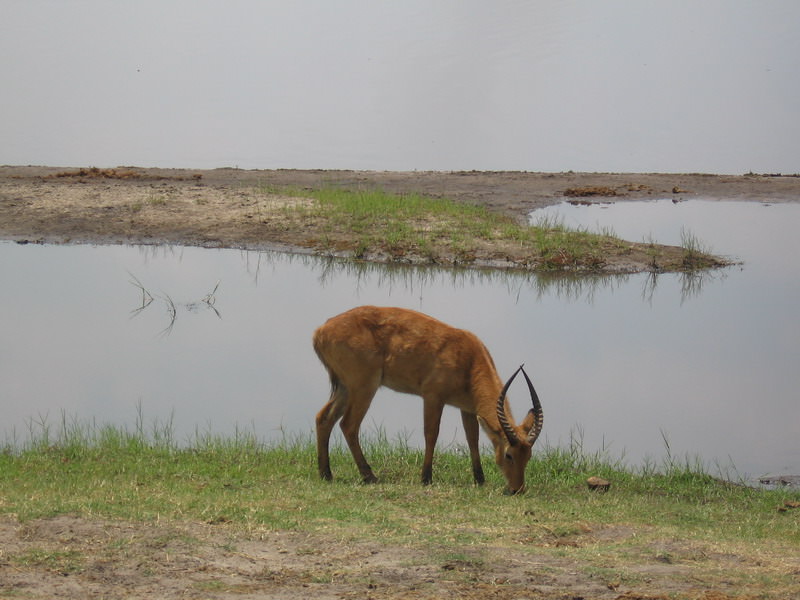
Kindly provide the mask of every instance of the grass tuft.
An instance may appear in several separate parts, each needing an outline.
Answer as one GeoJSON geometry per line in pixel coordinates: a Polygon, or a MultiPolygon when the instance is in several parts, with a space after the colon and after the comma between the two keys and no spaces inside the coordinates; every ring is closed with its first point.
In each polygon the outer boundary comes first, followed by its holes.
{"type": "MultiPolygon", "coordinates": [[[[281,209],[283,218],[294,226],[302,225],[308,236],[307,245],[318,250],[346,254],[359,259],[451,265],[473,265],[479,260],[494,265],[543,271],[598,271],[605,267],[609,257],[629,256],[634,250],[645,252],[637,245],[622,241],[610,230],[595,232],[569,229],[559,220],[539,221],[531,226],[483,207],[415,194],[391,194],[378,190],[345,190],[337,188],[307,189],[280,189],[263,186],[256,191],[262,195],[301,198],[310,201],[285,203],[281,209]]],[[[691,262],[682,261],[674,251],[675,260],[661,260],[660,270],[680,270],[720,265],[706,261],[699,252],[691,262]]]]}

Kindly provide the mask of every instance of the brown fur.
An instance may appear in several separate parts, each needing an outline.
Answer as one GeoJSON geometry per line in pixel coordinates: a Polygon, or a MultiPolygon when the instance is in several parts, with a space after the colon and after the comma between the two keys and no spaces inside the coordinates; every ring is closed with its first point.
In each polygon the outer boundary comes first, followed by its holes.
{"type": "Polygon", "coordinates": [[[478,338],[470,332],[452,327],[421,313],[406,309],[362,306],[333,317],[315,331],[313,338],[314,349],[329,373],[331,384],[330,400],[317,415],[318,464],[321,477],[332,479],[328,456],[329,437],[333,427],[340,418],[343,433],[365,482],[375,482],[376,478],[363,455],[358,438],[361,423],[378,388],[383,385],[396,391],[422,396],[424,405],[425,457],[422,472],[423,483],[431,483],[433,454],[444,404],[455,406],[461,410],[476,483],[484,483],[478,450],[478,422],[482,425],[495,448],[497,461],[507,479],[509,490],[514,493],[524,489],[524,471],[531,454],[531,444],[525,442],[535,420],[531,412],[520,426],[514,425],[506,406],[506,413],[520,443],[511,443],[503,432],[497,414],[497,404],[503,385],[488,350],[478,338]]]}

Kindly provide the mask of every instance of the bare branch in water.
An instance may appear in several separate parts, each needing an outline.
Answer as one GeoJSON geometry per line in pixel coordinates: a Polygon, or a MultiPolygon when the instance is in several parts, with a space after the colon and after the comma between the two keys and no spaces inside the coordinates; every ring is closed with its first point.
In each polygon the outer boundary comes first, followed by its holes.
{"type": "Polygon", "coordinates": [[[217,281],[213,289],[200,300],[198,301],[183,303],[176,303],[167,292],[155,296],[149,292],[142,282],[134,275],[128,271],[128,273],[131,278],[130,283],[135,287],[139,289],[142,295],[142,300],[141,305],[131,310],[132,317],[138,316],[142,312],[151,305],[156,297],[163,301],[169,317],[169,324],[158,334],[161,336],[167,336],[172,332],[177,318],[180,306],[193,313],[202,307],[212,310],[217,317],[221,319],[221,314],[215,305],[216,301],[216,293],[220,285],[220,281],[217,281]]]}
{"type": "Polygon", "coordinates": [[[161,336],[166,336],[171,333],[176,321],[177,317],[177,309],[175,303],[169,295],[165,293],[161,298],[165,301],[167,307],[167,311],[170,317],[170,323],[158,334],[161,336]]]}
{"type": "Polygon", "coordinates": [[[142,294],[142,302],[141,306],[131,310],[132,316],[137,316],[153,302],[154,298],[134,274],[127,271],[132,279],[130,283],[139,289],[142,294]]]}
{"type": "Polygon", "coordinates": [[[218,280],[212,291],[203,298],[202,302],[215,313],[217,317],[221,319],[221,315],[215,306],[216,299],[215,294],[221,282],[218,280]]]}

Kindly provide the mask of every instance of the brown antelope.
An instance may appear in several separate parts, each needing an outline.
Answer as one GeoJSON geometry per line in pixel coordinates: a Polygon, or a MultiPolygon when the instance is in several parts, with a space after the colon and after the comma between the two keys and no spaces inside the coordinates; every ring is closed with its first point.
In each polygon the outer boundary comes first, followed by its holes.
{"type": "Polygon", "coordinates": [[[406,309],[362,306],[333,317],[315,331],[313,337],[314,349],[328,372],[331,384],[330,400],[316,415],[318,466],[322,479],[333,479],[329,462],[329,438],[335,423],[341,418],[341,428],[364,482],[373,483],[377,480],[362,451],[359,441],[360,425],[378,388],[384,386],[399,392],[420,395],[424,402],[424,428],[425,450],[422,472],[422,484],[431,483],[433,455],[444,405],[448,404],[460,409],[476,483],[484,482],[478,447],[479,422],[495,448],[495,459],[506,479],[509,493],[524,491],[525,468],[531,456],[532,446],[542,430],[543,414],[538,397],[530,380],[521,366],[503,386],[488,350],[472,332],[454,328],[422,313],[406,309]],[[505,398],[507,389],[520,370],[528,383],[533,406],[521,424],[515,425],[505,398]]]}

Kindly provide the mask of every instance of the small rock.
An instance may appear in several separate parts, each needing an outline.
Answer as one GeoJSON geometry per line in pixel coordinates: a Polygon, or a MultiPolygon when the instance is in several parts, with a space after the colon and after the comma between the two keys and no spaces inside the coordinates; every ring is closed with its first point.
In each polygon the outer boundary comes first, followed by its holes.
{"type": "Polygon", "coordinates": [[[592,476],[587,479],[587,484],[590,490],[602,492],[608,491],[610,487],[610,482],[600,477],[592,476]]]}

